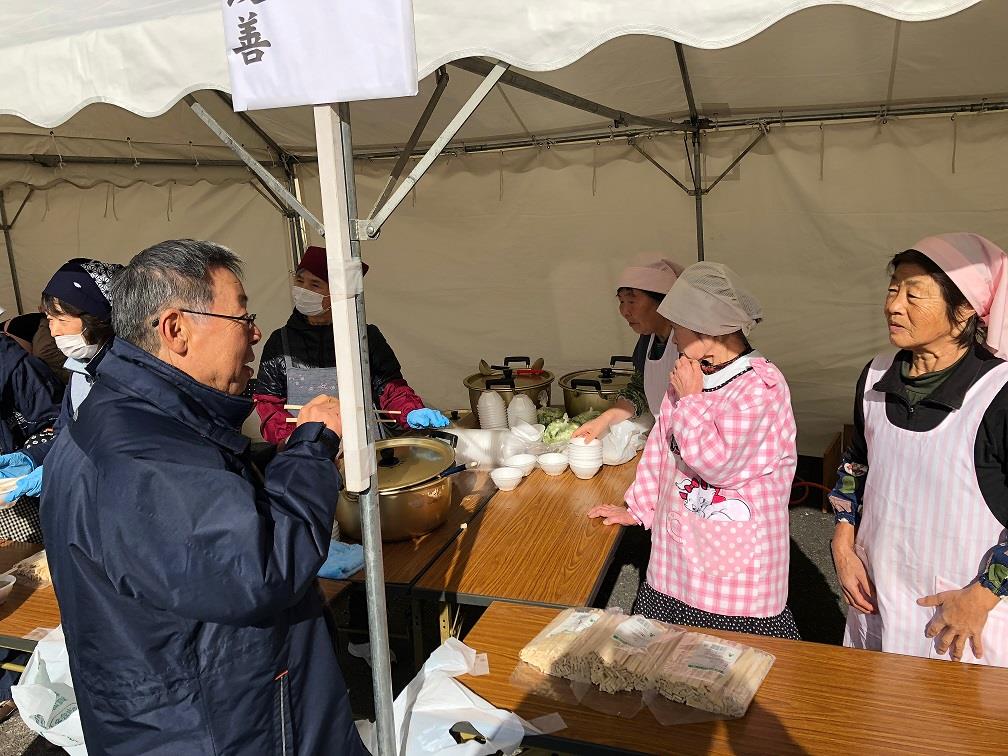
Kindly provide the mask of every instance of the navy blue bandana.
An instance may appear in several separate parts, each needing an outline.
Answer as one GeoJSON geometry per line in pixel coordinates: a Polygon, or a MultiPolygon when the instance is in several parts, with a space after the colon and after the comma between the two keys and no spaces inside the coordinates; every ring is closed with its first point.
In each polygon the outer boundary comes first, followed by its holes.
{"type": "Polygon", "coordinates": [[[65,263],[53,276],[44,289],[44,294],[50,295],[86,313],[104,320],[109,320],[111,316],[111,306],[110,299],[112,282],[123,266],[84,258],[76,258],[65,263]]]}

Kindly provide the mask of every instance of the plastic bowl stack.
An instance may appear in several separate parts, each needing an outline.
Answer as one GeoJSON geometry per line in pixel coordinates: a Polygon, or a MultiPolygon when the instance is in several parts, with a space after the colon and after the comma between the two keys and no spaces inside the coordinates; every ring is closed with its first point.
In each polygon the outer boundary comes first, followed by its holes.
{"type": "Polygon", "coordinates": [[[509,426],[513,431],[518,424],[526,424],[531,425],[536,423],[537,419],[537,409],[533,401],[527,396],[523,394],[518,394],[513,397],[506,410],[506,414],[509,426]]]}
{"type": "Polygon", "coordinates": [[[490,430],[508,429],[508,420],[504,400],[499,394],[493,391],[484,391],[478,400],[477,409],[481,429],[490,430]]]}
{"type": "Polygon", "coordinates": [[[572,472],[580,479],[586,480],[591,478],[601,469],[603,462],[603,451],[602,442],[597,439],[587,443],[581,438],[573,438],[569,444],[566,452],[572,472]]]}

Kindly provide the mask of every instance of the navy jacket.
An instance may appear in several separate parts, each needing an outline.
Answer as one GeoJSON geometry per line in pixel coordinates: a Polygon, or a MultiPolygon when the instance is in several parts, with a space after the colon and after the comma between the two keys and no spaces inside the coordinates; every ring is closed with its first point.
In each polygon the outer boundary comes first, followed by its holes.
{"type": "Polygon", "coordinates": [[[251,402],[206,387],[131,344],[116,340],[103,361],[88,400],[59,436],[47,458],[41,512],[52,576],[60,606],[86,745],[91,755],[364,754],[314,578],[326,557],[340,479],[332,461],[339,438],[319,423],[302,425],[261,476],[248,460],[249,442],[237,429],[250,411],[251,402]]]}
{"type": "Polygon", "coordinates": [[[52,426],[58,417],[64,388],[48,366],[38,358],[31,355],[13,340],[5,335],[0,335],[0,454],[7,454],[20,449],[28,437],[52,426]]]}

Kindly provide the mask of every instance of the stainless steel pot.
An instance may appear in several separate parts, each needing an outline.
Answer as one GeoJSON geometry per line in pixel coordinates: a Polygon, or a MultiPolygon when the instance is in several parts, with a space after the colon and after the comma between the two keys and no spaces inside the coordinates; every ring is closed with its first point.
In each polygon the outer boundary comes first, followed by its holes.
{"type": "Polygon", "coordinates": [[[559,384],[563,391],[565,411],[571,418],[591,410],[603,412],[615,405],[620,393],[626,389],[633,377],[632,357],[613,356],[610,361],[610,366],[599,369],[585,370],[568,373],[560,378],[559,384]],[[616,365],[625,362],[632,364],[630,369],[617,368],[616,365]]]}
{"type": "MultiPolygon", "coordinates": [[[[452,504],[452,474],[466,468],[455,464],[454,447],[458,437],[450,434],[434,432],[428,437],[401,437],[381,440],[375,443],[378,468],[379,509],[383,541],[401,541],[419,537],[440,527],[446,520],[452,504]]],[[[341,491],[337,505],[336,517],[341,533],[354,540],[361,540],[361,525],[358,493],[341,491]]]]}
{"type": "Polygon", "coordinates": [[[492,374],[476,373],[467,377],[463,382],[469,393],[471,409],[478,424],[478,404],[480,396],[486,391],[496,391],[503,399],[506,406],[518,394],[526,394],[538,408],[550,405],[552,385],[556,377],[550,372],[545,370],[531,370],[531,361],[528,356],[506,357],[502,366],[492,366],[492,374]]]}

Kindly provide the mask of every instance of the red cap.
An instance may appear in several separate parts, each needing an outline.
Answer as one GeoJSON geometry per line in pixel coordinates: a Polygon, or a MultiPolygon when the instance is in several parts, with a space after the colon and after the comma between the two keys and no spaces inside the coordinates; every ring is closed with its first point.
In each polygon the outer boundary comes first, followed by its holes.
{"type": "MultiPolygon", "coordinates": [[[[328,282],[328,275],[326,255],[326,248],[318,246],[308,246],[298,266],[298,270],[304,270],[328,282]]],[[[366,276],[369,266],[362,261],[362,274],[366,276]]]]}

